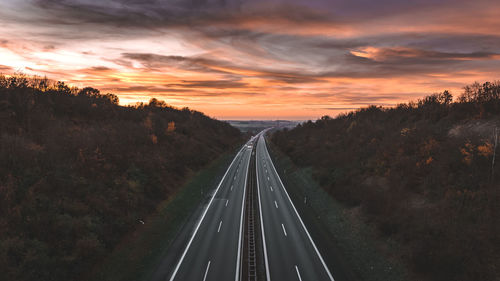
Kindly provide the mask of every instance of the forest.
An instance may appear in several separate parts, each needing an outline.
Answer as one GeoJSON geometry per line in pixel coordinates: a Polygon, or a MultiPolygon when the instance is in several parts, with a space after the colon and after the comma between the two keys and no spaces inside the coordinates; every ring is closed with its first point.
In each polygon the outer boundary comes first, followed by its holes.
{"type": "Polygon", "coordinates": [[[53,82],[48,79],[17,74],[12,76],[0,75],[0,280],[82,280],[87,272],[106,257],[127,233],[131,233],[143,223],[160,202],[174,195],[188,178],[224,153],[232,150],[243,141],[240,131],[226,123],[212,119],[188,108],[176,109],[157,99],[131,106],[119,106],[116,94],[102,94],[95,88],[71,88],[63,82],[53,82]]]}
{"type": "Polygon", "coordinates": [[[325,116],[314,122],[308,121],[290,130],[277,131],[271,138],[272,142],[291,158],[298,167],[311,167],[316,181],[335,199],[348,208],[361,208],[363,220],[375,227],[378,241],[395,241],[400,245],[395,256],[404,261],[415,274],[416,280],[455,281],[466,280],[500,280],[500,175],[498,141],[500,130],[500,82],[487,82],[483,84],[475,83],[465,87],[463,92],[454,99],[451,93],[446,91],[428,96],[418,101],[401,104],[391,108],[372,106],[337,116],[333,118],[325,116]]]}

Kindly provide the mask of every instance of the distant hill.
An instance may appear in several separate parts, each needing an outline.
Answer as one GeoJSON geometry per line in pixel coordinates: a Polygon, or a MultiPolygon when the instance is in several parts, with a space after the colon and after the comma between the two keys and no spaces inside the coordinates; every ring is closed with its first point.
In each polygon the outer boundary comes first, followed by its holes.
{"type": "Polygon", "coordinates": [[[296,126],[299,122],[298,121],[280,120],[227,120],[226,122],[239,129],[241,132],[245,133],[249,132],[250,133],[255,134],[261,131],[266,128],[272,127],[279,128],[292,128],[296,126]]]}
{"type": "Polygon", "coordinates": [[[418,280],[500,280],[500,164],[498,143],[500,136],[500,82],[469,85],[454,103],[448,91],[430,96],[418,101],[387,108],[372,106],[332,118],[326,116],[314,122],[304,123],[291,130],[285,130],[274,133],[271,141],[294,160],[300,167],[312,167],[316,179],[325,190],[348,208],[362,208],[365,220],[377,226],[380,241],[396,241],[403,247],[394,255],[402,258],[415,272],[418,280]]]}
{"type": "Polygon", "coordinates": [[[118,98],[110,94],[103,95],[95,88],[71,88],[61,82],[53,83],[47,80],[18,75],[11,77],[0,76],[0,280],[78,280],[118,244],[121,238],[135,229],[145,217],[154,212],[158,203],[175,193],[191,175],[242,141],[241,133],[227,123],[214,120],[197,111],[169,107],[164,102],[153,99],[148,103],[125,107],[118,105],[118,98]]]}

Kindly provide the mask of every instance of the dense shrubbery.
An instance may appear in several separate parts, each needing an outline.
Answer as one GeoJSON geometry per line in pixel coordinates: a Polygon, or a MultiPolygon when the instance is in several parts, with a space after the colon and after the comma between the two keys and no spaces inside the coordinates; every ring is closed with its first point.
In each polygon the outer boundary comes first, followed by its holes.
{"type": "Polygon", "coordinates": [[[326,116],[315,122],[306,122],[292,130],[276,132],[271,139],[300,166],[313,166],[316,179],[335,198],[349,206],[360,206],[369,221],[375,224],[379,230],[382,239],[396,239],[402,246],[400,256],[409,263],[420,276],[435,280],[498,280],[500,276],[500,170],[497,148],[496,165],[491,168],[495,150],[495,128],[500,126],[500,83],[486,83],[467,86],[457,102],[453,102],[450,93],[435,94],[413,103],[402,104],[394,108],[368,107],[333,119],[326,116]]]}
{"type": "Polygon", "coordinates": [[[45,79],[29,78],[19,75],[11,77],[0,76],[0,280],[74,280],[79,278],[113,249],[124,235],[134,230],[146,216],[154,211],[157,204],[174,193],[192,172],[200,169],[242,140],[239,131],[228,124],[208,118],[201,113],[187,109],[180,110],[169,107],[163,102],[153,99],[149,103],[128,107],[119,106],[117,97],[110,94],[102,95],[94,88],[70,88],[61,82],[53,83],[45,79]]]}

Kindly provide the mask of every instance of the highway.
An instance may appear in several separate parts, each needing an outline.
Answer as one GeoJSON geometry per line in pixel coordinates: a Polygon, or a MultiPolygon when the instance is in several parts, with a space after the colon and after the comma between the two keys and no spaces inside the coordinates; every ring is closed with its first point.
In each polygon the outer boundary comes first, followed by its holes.
{"type": "Polygon", "coordinates": [[[241,281],[243,244],[244,234],[244,216],[248,171],[252,155],[252,147],[256,145],[255,155],[256,159],[255,163],[257,188],[257,197],[260,229],[261,245],[264,258],[264,268],[266,281],[334,281],[332,275],[294,206],[273,164],[267,149],[263,131],[246,143],[232,161],[199,218],[190,231],[190,238],[174,262],[167,266],[169,272],[166,279],[155,278],[155,280],[182,281],[186,280],[241,281]]]}
{"type": "Polygon", "coordinates": [[[260,133],[256,151],[256,162],[258,197],[264,257],[266,276],[267,281],[275,280],[298,281],[334,281],[332,275],[295,208],[272,162],[265,143],[265,138],[260,133]]]}
{"type": "Polygon", "coordinates": [[[182,253],[173,267],[168,280],[173,281],[177,280],[224,281],[240,280],[241,270],[242,242],[245,194],[249,165],[252,149],[250,140],[238,153],[231,163],[198,221],[195,225],[190,238],[182,253]]]}

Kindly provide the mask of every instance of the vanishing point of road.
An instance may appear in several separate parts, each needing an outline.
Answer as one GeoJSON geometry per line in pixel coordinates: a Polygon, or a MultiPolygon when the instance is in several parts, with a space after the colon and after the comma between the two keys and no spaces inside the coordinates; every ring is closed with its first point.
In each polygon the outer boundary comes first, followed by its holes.
{"type": "Polygon", "coordinates": [[[264,136],[267,130],[253,137],[242,147],[232,161],[190,233],[190,237],[179,256],[169,267],[167,277],[161,280],[178,281],[235,281],[246,280],[243,274],[243,247],[245,215],[245,207],[249,169],[256,168],[257,195],[260,236],[260,250],[264,259],[261,263],[266,281],[274,280],[279,281],[335,281],[330,271],[289,196],[275,168],[267,149],[264,136]],[[250,167],[250,157],[255,157],[255,167],[250,167]]]}

